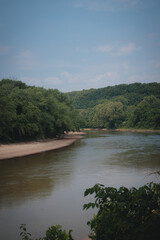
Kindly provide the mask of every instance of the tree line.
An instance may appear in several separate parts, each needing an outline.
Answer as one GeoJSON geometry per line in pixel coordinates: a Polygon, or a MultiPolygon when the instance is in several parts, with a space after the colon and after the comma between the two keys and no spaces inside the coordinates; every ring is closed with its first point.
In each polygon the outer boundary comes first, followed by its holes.
{"type": "Polygon", "coordinates": [[[40,138],[50,138],[55,137],[62,134],[66,131],[75,130],[79,129],[79,124],[77,114],[73,107],[71,102],[67,95],[57,90],[49,89],[48,90],[40,87],[28,86],[24,83],[20,81],[15,81],[8,79],[2,79],[0,82],[0,141],[19,141],[30,140],[40,138]]]}
{"type": "Polygon", "coordinates": [[[143,84],[139,83],[129,84],[123,84],[115,86],[98,89],[83,90],[77,92],[63,93],[55,89],[45,89],[41,87],[27,86],[24,82],[7,79],[2,79],[0,82],[0,141],[21,141],[42,138],[51,138],[71,130],[78,130],[81,128],[108,128],[108,129],[123,128],[160,129],[160,83],[155,83],[143,84]]]}
{"type": "Polygon", "coordinates": [[[74,106],[78,109],[80,119],[83,119],[83,127],[86,128],[110,128],[108,129],[123,128],[160,129],[160,84],[158,83],[140,84],[142,83],[135,83],[133,84],[123,84],[115,86],[98,89],[83,90],[81,91],[68,93],[68,95],[73,102],[74,106]]]}

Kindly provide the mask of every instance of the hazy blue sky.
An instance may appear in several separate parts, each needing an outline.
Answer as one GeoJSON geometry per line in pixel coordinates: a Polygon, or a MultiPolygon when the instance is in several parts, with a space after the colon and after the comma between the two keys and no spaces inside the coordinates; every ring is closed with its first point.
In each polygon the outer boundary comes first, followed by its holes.
{"type": "Polygon", "coordinates": [[[79,90],[91,88],[97,88],[124,83],[143,82],[160,82],[160,0],[0,0],[0,79],[5,78],[9,78],[21,80],[30,85],[42,86],[46,88],[56,88],[61,91],[65,91],[79,90]]]}

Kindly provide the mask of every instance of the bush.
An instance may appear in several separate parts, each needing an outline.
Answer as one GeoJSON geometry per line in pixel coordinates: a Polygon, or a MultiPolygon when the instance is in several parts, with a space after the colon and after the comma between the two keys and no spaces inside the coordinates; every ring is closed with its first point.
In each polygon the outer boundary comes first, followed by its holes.
{"type": "Polygon", "coordinates": [[[97,184],[92,188],[87,189],[85,192],[85,196],[95,193],[95,203],[89,203],[84,205],[84,209],[98,207],[98,212],[88,224],[91,228],[92,232],[89,237],[94,240],[152,240],[150,239],[159,240],[160,238],[160,184],[151,183],[137,189],[133,188],[129,189],[124,187],[118,189],[110,187],[104,187],[104,185],[97,184]]]}
{"type": "MultiPolygon", "coordinates": [[[[73,239],[71,235],[72,230],[69,230],[69,231],[68,235],[65,230],[62,230],[62,227],[59,225],[55,225],[57,226],[52,226],[48,228],[46,232],[46,236],[42,238],[36,239],[37,240],[73,240],[73,239]]],[[[22,240],[32,240],[31,238],[31,234],[27,232],[26,226],[25,224],[21,224],[20,228],[22,232],[21,231],[20,235],[22,238],[22,240]]]]}
{"type": "MultiPolygon", "coordinates": [[[[84,204],[83,208],[86,209],[97,207],[98,211],[94,216],[88,223],[91,229],[91,233],[89,237],[94,240],[159,240],[160,238],[160,184],[152,183],[143,186],[138,189],[134,188],[129,189],[125,187],[121,187],[117,190],[116,188],[110,187],[106,187],[101,184],[97,184],[93,187],[85,190],[84,196],[95,193],[95,202],[93,203],[84,204]]],[[[71,235],[72,229],[68,233],[59,225],[49,227],[44,238],[36,239],[37,240],[73,240],[71,235]]],[[[27,232],[25,224],[22,224],[20,228],[22,232],[20,234],[23,240],[31,240],[31,234],[27,232]]],[[[159,171],[156,173],[159,174],[159,171]]]]}

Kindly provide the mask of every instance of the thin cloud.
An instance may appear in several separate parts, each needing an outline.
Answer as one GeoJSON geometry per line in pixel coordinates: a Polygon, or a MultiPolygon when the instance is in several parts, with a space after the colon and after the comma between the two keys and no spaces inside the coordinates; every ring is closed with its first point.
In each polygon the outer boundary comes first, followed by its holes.
{"type": "Polygon", "coordinates": [[[150,41],[151,40],[155,40],[157,36],[157,34],[155,33],[149,33],[148,37],[150,41]]]}
{"type": "Polygon", "coordinates": [[[129,62],[125,61],[121,63],[121,67],[122,66],[124,70],[129,70],[130,69],[129,62]]]}
{"type": "Polygon", "coordinates": [[[44,87],[43,86],[51,87],[51,88],[53,87],[54,88],[63,84],[63,82],[60,78],[56,77],[48,77],[44,78],[30,77],[22,77],[19,79],[27,84],[32,86],[33,85],[40,86],[44,87]]]}
{"type": "Polygon", "coordinates": [[[21,69],[26,70],[30,70],[34,68],[34,67],[38,65],[38,62],[35,55],[32,51],[28,50],[26,50],[20,53],[15,58],[16,65],[18,65],[21,69]]]}
{"type": "Polygon", "coordinates": [[[58,77],[54,77],[55,76],[51,77],[42,78],[32,77],[22,77],[19,79],[29,85],[44,86],[51,87],[51,88],[53,87],[54,88],[63,84],[63,81],[58,77]]]}
{"type": "Polygon", "coordinates": [[[160,74],[152,74],[144,72],[145,73],[142,73],[138,75],[139,74],[135,75],[132,75],[128,77],[128,83],[139,82],[143,83],[145,82],[149,82],[147,83],[152,82],[159,82],[160,76],[160,74]]]}
{"type": "Polygon", "coordinates": [[[78,81],[79,80],[76,74],[72,74],[67,71],[65,71],[61,73],[61,76],[65,82],[72,83],[74,83],[78,81]]]}
{"type": "Polygon", "coordinates": [[[134,52],[135,51],[139,50],[141,48],[136,47],[134,43],[129,43],[123,46],[119,46],[119,47],[115,45],[100,45],[94,49],[98,52],[106,53],[110,53],[113,56],[121,56],[130,54],[134,52]]]}
{"type": "Polygon", "coordinates": [[[6,55],[10,52],[11,48],[7,46],[0,45],[0,55],[6,55]]]}
{"type": "Polygon", "coordinates": [[[132,53],[137,50],[138,50],[140,49],[136,47],[134,43],[130,43],[128,44],[123,46],[119,48],[117,52],[115,53],[114,54],[114,55],[119,56],[127,55],[132,53]]]}
{"type": "Polygon", "coordinates": [[[48,77],[43,80],[43,83],[48,86],[51,87],[56,88],[54,87],[60,86],[58,87],[62,87],[63,84],[68,84],[69,86],[72,82],[72,84],[77,82],[78,81],[79,81],[78,77],[76,75],[72,74],[67,71],[65,71],[59,74],[57,75],[59,76],[48,77]]]}
{"type": "Polygon", "coordinates": [[[146,79],[146,75],[132,75],[128,77],[128,79],[129,83],[138,82],[142,82],[146,79]]]}
{"type": "Polygon", "coordinates": [[[78,2],[74,3],[74,7],[79,8],[83,7],[83,3],[80,1],[76,1],[78,2]]]}
{"type": "Polygon", "coordinates": [[[113,45],[101,45],[96,48],[95,49],[96,51],[101,52],[109,52],[113,51],[114,47],[113,45]]]}
{"type": "Polygon", "coordinates": [[[119,11],[131,8],[134,8],[142,3],[141,2],[140,0],[106,0],[78,0],[74,3],[74,7],[79,8],[86,8],[90,10],[97,11],[119,11]]]}
{"type": "Polygon", "coordinates": [[[28,85],[32,85],[30,86],[34,85],[38,86],[42,86],[42,82],[41,81],[39,78],[29,77],[20,77],[19,79],[23,82],[24,82],[28,85]]]}
{"type": "Polygon", "coordinates": [[[160,60],[153,60],[148,62],[149,66],[153,66],[151,67],[157,70],[160,70],[160,60]]]}
{"type": "Polygon", "coordinates": [[[114,80],[118,79],[119,77],[117,73],[115,72],[105,72],[107,73],[100,74],[96,76],[93,80],[93,82],[99,82],[105,79],[114,80]]]}
{"type": "Polygon", "coordinates": [[[61,73],[61,76],[68,79],[71,78],[71,74],[69,72],[65,71],[61,73]]]}
{"type": "Polygon", "coordinates": [[[45,84],[49,86],[53,86],[52,87],[55,85],[59,85],[63,84],[63,81],[58,77],[48,77],[44,79],[45,84]]]}
{"type": "Polygon", "coordinates": [[[160,61],[158,62],[156,62],[155,66],[156,68],[160,69],[160,61]]]}

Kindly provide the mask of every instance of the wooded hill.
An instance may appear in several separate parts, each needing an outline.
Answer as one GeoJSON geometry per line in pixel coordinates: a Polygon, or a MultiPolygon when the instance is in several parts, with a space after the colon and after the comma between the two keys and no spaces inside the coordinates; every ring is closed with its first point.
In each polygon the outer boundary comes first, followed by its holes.
{"type": "Polygon", "coordinates": [[[67,93],[74,105],[76,109],[79,109],[79,117],[84,120],[83,127],[100,128],[140,128],[144,129],[148,128],[155,129],[160,129],[160,84],[155,82],[154,83],[142,84],[143,83],[124,84],[97,89],[84,90],[80,91],[76,91],[67,93]]]}
{"type": "Polygon", "coordinates": [[[128,105],[136,105],[141,101],[142,101],[145,96],[150,96],[152,95],[158,98],[160,98],[160,83],[158,83],[154,82],[154,83],[145,84],[139,83],[128,84],[124,84],[113,86],[109,86],[104,88],[84,90],[80,91],[74,91],[67,93],[67,94],[73,102],[75,108],[80,109],[84,109],[93,107],[100,103],[102,103],[104,99],[110,100],[114,100],[116,96],[117,97],[123,96],[127,101],[128,105]]]}

